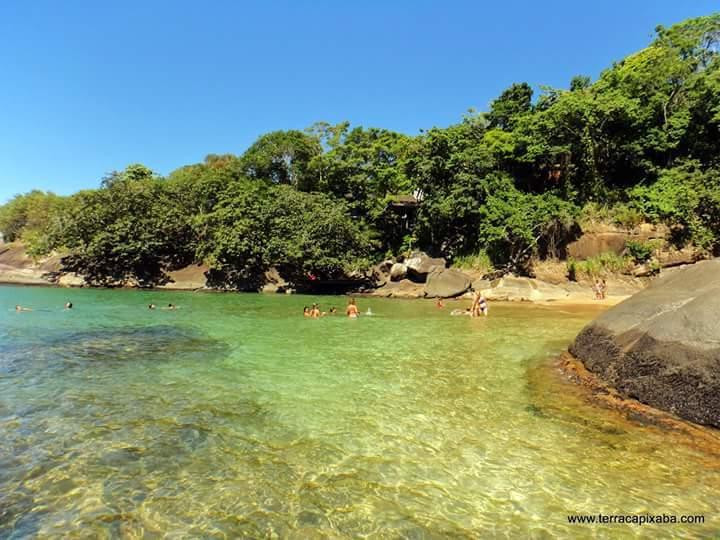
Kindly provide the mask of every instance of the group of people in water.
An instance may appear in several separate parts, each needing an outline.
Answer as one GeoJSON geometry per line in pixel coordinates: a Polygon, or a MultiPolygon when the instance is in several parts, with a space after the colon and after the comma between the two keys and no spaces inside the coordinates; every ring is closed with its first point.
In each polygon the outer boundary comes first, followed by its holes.
{"type": "MultiPolygon", "coordinates": [[[[337,314],[337,307],[332,307],[326,312],[322,311],[318,303],[313,303],[311,307],[305,306],[303,310],[303,316],[307,318],[318,318],[330,315],[331,316],[337,314]]],[[[346,316],[350,318],[356,318],[360,316],[360,313],[354,298],[350,298],[346,310],[346,316]]],[[[372,311],[369,307],[365,315],[372,316],[372,311]]]]}
{"type": "MultiPolygon", "coordinates": [[[[15,311],[18,312],[30,312],[34,310],[31,308],[19,305],[15,305],[15,311]]],[[[69,301],[64,304],[64,310],[69,310],[73,308],[73,303],[69,301]]]]}
{"type": "Polygon", "coordinates": [[[471,307],[464,309],[454,309],[451,313],[452,316],[458,316],[458,315],[474,317],[487,316],[489,310],[487,301],[480,291],[474,291],[471,307]]]}
{"type": "MultiPolygon", "coordinates": [[[[455,309],[451,311],[450,315],[454,316],[461,315],[465,315],[473,317],[488,316],[488,305],[487,301],[480,291],[476,291],[473,296],[471,307],[464,309],[455,309]]],[[[336,307],[332,307],[327,311],[322,311],[318,303],[314,303],[310,306],[304,306],[302,315],[306,318],[320,318],[322,317],[335,315],[339,312],[336,307]]],[[[357,318],[361,315],[354,298],[349,298],[346,310],[346,316],[350,318],[357,318]]],[[[444,307],[442,299],[438,299],[436,305],[439,309],[444,307]]],[[[372,311],[369,307],[365,316],[372,316],[372,311]]]]}
{"type": "MultiPolygon", "coordinates": [[[[30,312],[34,309],[20,305],[15,305],[15,312],[30,312]]],[[[165,307],[159,308],[163,310],[176,310],[179,308],[174,304],[170,303],[165,307]]],[[[64,310],[68,310],[73,309],[73,303],[69,301],[64,304],[64,310]]],[[[152,303],[147,306],[149,310],[153,310],[158,309],[155,304],[152,303]]]]}

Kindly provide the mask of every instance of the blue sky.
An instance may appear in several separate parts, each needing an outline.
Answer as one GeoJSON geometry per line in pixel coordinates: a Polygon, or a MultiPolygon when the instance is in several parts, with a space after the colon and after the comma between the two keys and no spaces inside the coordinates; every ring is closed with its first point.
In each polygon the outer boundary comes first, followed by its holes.
{"type": "Polygon", "coordinates": [[[718,1],[640,0],[581,2],[570,0],[482,2],[478,1],[257,1],[237,2],[127,1],[118,2],[11,0],[0,4],[0,203],[15,194],[37,188],[68,194],[83,188],[96,187],[104,174],[138,161],[163,174],[185,164],[201,161],[207,153],[242,153],[260,134],[277,129],[303,128],[319,120],[383,127],[416,135],[420,129],[457,122],[470,106],[485,111],[492,99],[513,82],[566,87],[572,75],[585,74],[595,78],[603,68],[651,42],[654,27],[719,10],[718,1]]]}

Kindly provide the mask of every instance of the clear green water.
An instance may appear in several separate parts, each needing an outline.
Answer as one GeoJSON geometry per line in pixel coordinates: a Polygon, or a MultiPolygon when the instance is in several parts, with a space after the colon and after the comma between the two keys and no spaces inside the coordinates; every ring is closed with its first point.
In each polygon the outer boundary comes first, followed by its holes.
{"type": "MultiPolygon", "coordinates": [[[[0,537],[236,537],[324,538],[567,537],[669,536],[692,538],[717,534],[720,473],[716,460],[654,428],[629,423],[614,413],[586,405],[572,385],[562,382],[548,365],[596,311],[590,308],[575,312],[525,305],[492,305],[489,319],[449,317],[452,301],[444,311],[425,301],[359,300],[361,311],[371,307],[375,315],[351,321],[341,316],[312,321],[301,317],[302,306],[314,300],[309,297],[0,287],[0,537]],[[568,513],[706,514],[705,525],[646,526],[567,524],[568,513]],[[148,311],[146,304],[178,303],[179,311],[148,311]],[[14,313],[16,302],[36,309],[30,313],[14,313]],[[72,311],[61,310],[68,297],[76,304],[72,311]]],[[[322,298],[324,306],[345,304],[343,298],[322,298]]]]}

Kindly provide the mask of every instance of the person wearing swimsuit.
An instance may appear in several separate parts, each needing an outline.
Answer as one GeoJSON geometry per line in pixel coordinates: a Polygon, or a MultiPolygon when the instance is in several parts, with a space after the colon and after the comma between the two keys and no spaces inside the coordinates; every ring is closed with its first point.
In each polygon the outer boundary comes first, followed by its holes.
{"type": "Polygon", "coordinates": [[[355,318],[359,317],[359,311],[354,298],[350,298],[348,302],[348,305],[346,309],[346,313],[349,318],[355,318]]]}

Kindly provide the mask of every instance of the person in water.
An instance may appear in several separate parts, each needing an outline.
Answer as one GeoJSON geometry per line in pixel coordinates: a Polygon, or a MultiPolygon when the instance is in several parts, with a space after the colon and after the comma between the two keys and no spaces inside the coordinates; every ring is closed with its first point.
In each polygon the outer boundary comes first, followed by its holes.
{"type": "Polygon", "coordinates": [[[441,309],[445,306],[444,305],[441,298],[438,298],[436,302],[436,306],[437,308],[441,309]]]}
{"type": "Polygon", "coordinates": [[[67,311],[68,310],[73,308],[73,306],[72,302],[67,301],[64,307],[67,311]]]}
{"type": "Polygon", "coordinates": [[[15,307],[15,311],[17,312],[21,312],[26,311],[28,312],[33,310],[30,308],[24,307],[20,305],[16,305],[15,307]]]}
{"type": "Polygon", "coordinates": [[[479,316],[481,312],[484,316],[488,316],[488,307],[487,302],[483,295],[481,294],[478,302],[477,311],[478,309],[477,316],[479,316]]]}
{"type": "Polygon", "coordinates": [[[358,318],[360,314],[354,298],[350,298],[346,309],[346,313],[349,318],[358,318]]]}
{"type": "Polygon", "coordinates": [[[468,316],[472,316],[471,308],[461,309],[457,308],[459,309],[453,309],[450,314],[452,316],[462,316],[466,315],[468,316]]]}
{"type": "Polygon", "coordinates": [[[328,314],[333,315],[335,315],[337,312],[337,308],[335,307],[331,307],[328,313],[328,314]]]}
{"type": "Polygon", "coordinates": [[[154,304],[150,303],[152,304],[148,304],[148,309],[152,310],[156,309],[156,308],[155,304],[154,304]]]}
{"type": "Polygon", "coordinates": [[[303,311],[303,316],[307,318],[311,317],[311,311],[309,307],[308,306],[304,306],[303,311]]]}
{"type": "Polygon", "coordinates": [[[319,318],[321,315],[320,308],[319,310],[319,305],[316,303],[312,305],[311,313],[311,317],[314,318],[319,318]]]}
{"type": "Polygon", "coordinates": [[[177,308],[174,304],[170,303],[169,303],[166,308],[162,308],[164,309],[169,310],[176,310],[177,308]]]}

